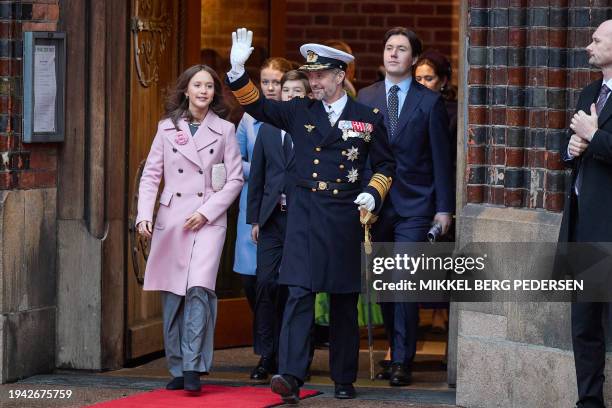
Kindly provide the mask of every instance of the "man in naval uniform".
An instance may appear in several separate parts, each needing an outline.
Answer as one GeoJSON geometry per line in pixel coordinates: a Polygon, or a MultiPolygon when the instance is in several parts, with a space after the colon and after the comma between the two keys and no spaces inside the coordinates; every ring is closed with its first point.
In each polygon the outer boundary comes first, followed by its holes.
{"type": "Polygon", "coordinates": [[[279,343],[279,374],[272,377],[271,390],[280,395],[285,403],[298,403],[299,387],[303,384],[308,364],[310,333],[316,292],[330,293],[330,367],[336,398],[355,398],[355,390],[352,384],[356,379],[359,353],[359,334],[357,320],[357,300],[361,288],[360,271],[360,244],[363,232],[359,219],[359,207],[378,212],[390,187],[395,165],[381,114],[376,110],[349,99],[343,87],[347,63],[353,60],[353,56],[333,48],[315,44],[305,44],[299,49],[307,62],[299,69],[307,73],[314,99],[296,98],[286,102],[273,101],[262,97],[245,72],[244,65],[251,52],[252,32],[242,28],[234,32],[230,59],[232,67],[226,79],[238,101],[248,113],[257,119],[271,124],[291,134],[294,142],[296,186],[289,200],[286,240],[280,270],[279,284],[288,285],[288,298],[284,313],[279,343]],[[362,176],[368,157],[374,175],[362,190],[362,176]]]}

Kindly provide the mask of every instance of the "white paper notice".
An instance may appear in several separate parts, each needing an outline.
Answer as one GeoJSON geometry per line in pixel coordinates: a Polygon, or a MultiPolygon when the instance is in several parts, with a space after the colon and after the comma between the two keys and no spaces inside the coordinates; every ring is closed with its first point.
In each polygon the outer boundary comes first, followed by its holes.
{"type": "Polygon", "coordinates": [[[56,125],[55,118],[56,98],[57,94],[55,64],[56,49],[55,46],[48,46],[36,45],[34,52],[35,56],[34,61],[34,132],[55,132],[56,125]]]}

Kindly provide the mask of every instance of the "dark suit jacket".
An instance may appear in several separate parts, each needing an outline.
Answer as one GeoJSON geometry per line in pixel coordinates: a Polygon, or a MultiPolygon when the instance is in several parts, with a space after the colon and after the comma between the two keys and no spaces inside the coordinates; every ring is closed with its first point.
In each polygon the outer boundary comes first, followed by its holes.
{"type": "Polygon", "coordinates": [[[259,130],[253,151],[248,189],[246,222],[250,224],[258,224],[263,227],[279,203],[282,192],[288,196],[295,183],[292,176],[295,163],[293,148],[287,161],[282,146],[281,130],[269,124],[263,123],[259,130]]]}
{"type": "MultiPolygon", "coordinates": [[[[591,242],[612,242],[612,97],[609,97],[598,119],[598,129],[589,145],[580,157],[564,162],[573,169],[571,177],[566,184],[566,196],[562,222],[559,238],[559,242],[568,242],[570,238],[570,228],[576,210],[578,213],[577,235],[580,241],[591,242]],[[573,194],[578,167],[582,173],[582,183],[578,197],[573,194]]],[[[583,89],[579,97],[576,111],[582,110],[590,115],[590,105],[596,102],[602,85],[602,79],[590,84],[583,89]]],[[[561,151],[562,157],[566,157],[570,137],[573,132],[569,131],[561,151]]]]}
{"type": "MultiPolygon", "coordinates": [[[[432,216],[439,212],[454,213],[455,203],[453,165],[451,154],[451,139],[448,128],[448,118],[444,102],[440,94],[431,91],[413,79],[399,116],[396,135],[389,142],[396,161],[396,174],[389,195],[394,209],[401,217],[420,216],[432,216]]],[[[385,85],[383,80],[359,91],[357,100],[365,104],[380,109],[385,118],[385,125],[389,129],[385,85]]]]}

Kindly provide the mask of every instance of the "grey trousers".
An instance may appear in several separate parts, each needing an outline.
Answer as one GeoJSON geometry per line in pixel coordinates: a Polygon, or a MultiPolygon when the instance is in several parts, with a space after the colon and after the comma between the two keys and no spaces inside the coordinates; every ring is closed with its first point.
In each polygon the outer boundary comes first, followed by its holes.
{"type": "Polygon", "coordinates": [[[163,328],[165,352],[170,374],[174,377],[183,377],[183,371],[197,371],[201,373],[209,372],[212,363],[213,351],[214,330],[217,314],[217,298],[215,293],[202,287],[193,287],[188,289],[186,296],[180,296],[170,292],[162,291],[161,295],[163,314],[163,328]]]}

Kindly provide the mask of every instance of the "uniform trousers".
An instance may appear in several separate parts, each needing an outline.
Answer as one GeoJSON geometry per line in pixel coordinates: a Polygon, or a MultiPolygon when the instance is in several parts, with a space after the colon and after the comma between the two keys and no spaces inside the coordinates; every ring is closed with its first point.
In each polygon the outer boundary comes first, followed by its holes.
{"type": "MultiPolygon", "coordinates": [[[[301,386],[307,372],[311,347],[311,329],[313,321],[315,293],[305,288],[297,286],[288,286],[288,298],[285,308],[279,346],[279,373],[293,375],[298,381],[301,386]]],[[[329,335],[330,346],[329,361],[331,377],[335,383],[346,384],[355,382],[358,368],[359,348],[359,335],[357,305],[358,293],[336,294],[331,293],[330,298],[330,316],[329,335]]]]}
{"type": "Polygon", "coordinates": [[[162,290],[161,295],[163,314],[163,328],[165,352],[170,373],[174,377],[182,377],[184,371],[196,371],[202,373],[208,373],[212,365],[213,351],[214,330],[217,314],[217,298],[214,292],[205,288],[196,286],[188,289],[185,296],[181,296],[162,290]]]}
{"type": "MultiPolygon", "coordinates": [[[[285,237],[287,218],[287,212],[282,210],[277,206],[265,224],[260,227],[257,249],[256,296],[254,316],[255,320],[254,324],[255,328],[254,351],[263,358],[273,361],[277,358],[279,337],[281,328],[284,308],[287,297],[287,291],[286,286],[278,284],[279,274],[279,267],[281,262],[285,237]]],[[[265,367],[269,369],[276,367],[265,367]]]]}

